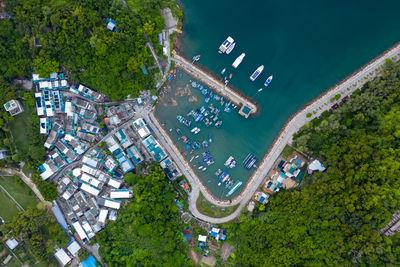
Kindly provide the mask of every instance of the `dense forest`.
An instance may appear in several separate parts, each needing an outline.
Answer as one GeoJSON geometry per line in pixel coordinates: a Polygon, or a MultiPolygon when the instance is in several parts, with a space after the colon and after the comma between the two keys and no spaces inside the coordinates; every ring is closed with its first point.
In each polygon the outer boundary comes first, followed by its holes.
{"type": "Polygon", "coordinates": [[[294,146],[316,158],[321,159],[328,169],[323,173],[319,173],[313,177],[312,184],[307,188],[301,188],[273,195],[268,211],[255,215],[241,216],[241,224],[233,224],[234,233],[234,242],[238,249],[238,263],[243,266],[348,266],[354,264],[363,264],[375,266],[391,265],[397,267],[400,263],[400,244],[398,234],[391,238],[381,235],[378,231],[391,219],[391,214],[400,208],[400,181],[399,176],[400,138],[400,63],[388,63],[383,75],[368,83],[360,90],[355,92],[345,104],[341,105],[339,109],[324,113],[321,119],[316,118],[308,125],[304,126],[301,132],[294,137],[294,146]]]}
{"type": "Polygon", "coordinates": [[[100,91],[110,96],[112,100],[120,99],[130,94],[135,97],[142,89],[151,89],[155,84],[155,79],[158,70],[154,68],[149,75],[142,74],[141,68],[147,66],[152,67],[154,62],[145,44],[150,40],[154,42],[156,50],[160,52],[161,48],[157,43],[157,35],[164,28],[164,21],[159,9],[170,6],[175,16],[180,16],[174,0],[128,0],[128,9],[121,0],[88,0],[84,1],[66,0],[5,0],[5,10],[12,16],[12,20],[0,20],[0,74],[8,80],[18,77],[30,76],[32,71],[38,73],[43,77],[59,69],[65,71],[69,76],[72,83],[81,83],[100,91]],[[111,31],[107,29],[107,19],[112,19],[116,21],[118,31],[111,31]]]}
{"type": "Polygon", "coordinates": [[[30,208],[25,211],[21,212],[9,222],[2,226],[2,231],[6,234],[8,238],[19,237],[29,255],[33,257],[32,262],[39,261],[50,262],[54,257],[57,247],[64,247],[68,244],[69,240],[65,232],[61,229],[60,225],[56,222],[55,218],[48,213],[45,206],[44,209],[30,208]]]}
{"type": "Polygon", "coordinates": [[[187,248],[180,234],[180,230],[182,226],[180,222],[180,216],[176,204],[173,202],[176,196],[163,171],[159,166],[152,166],[148,175],[144,177],[138,176],[132,177],[130,182],[134,184],[134,198],[119,211],[117,222],[108,222],[107,227],[96,236],[96,240],[100,245],[100,253],[104,262],[111,266],[190,266],[187,253],[187,248]]]}

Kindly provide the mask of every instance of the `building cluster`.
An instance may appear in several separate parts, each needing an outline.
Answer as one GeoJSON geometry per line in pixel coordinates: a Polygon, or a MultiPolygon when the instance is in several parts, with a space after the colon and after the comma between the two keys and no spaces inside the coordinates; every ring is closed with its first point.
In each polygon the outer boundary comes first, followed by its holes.
{"type": "Polygon", "coordinates": [[[384,228],[380,229],[380,233],[384,234],[389,237],[390,236],[392,236],[399,232],[400,232],[400,210],[398,210],[397,213],[393,214],[391,220],[384,228]]]}
{"type": "Polygon", "coordinates": [[[143,146],[153,159],[158,162],[170,180],[174,180],[181,175],[175,163],[168,157],[159,143],[152,135],[152,130],[143,118],[139,118],[134,121],[132,127],[139,137],[143,146]]]}
{"type": "Polygon", "coordinates": [[[277,168],[270,173],[269,178],[265,183],[263,187],[263,191],[267,193],[272,194],[279,191],[281,187],[288,189],[298,186],[298,184],[295,180],[304,174],[300,169],[306,164],[306,160],[300,154],[295,151],[292,155],[288,157],[288,160],[281,160],[278,165],[277,168]]]}
{"type": "MultiPolygon", "coordinates": [[[[117,216],[117,211],[123,205],[123,201],[132,197],[132,192],[125,187],[123,177],[125,173],[131,171],[134,167],[130,159],[125,155],[123,160],[117,157],[123,153],[119,142],[116,141],[117,133],[107,138],[105,142],[111,145],[111,140],[115,140],[106,152],[99,148],[92,149],[82,157],[79,166],[75,168],[67,175],[58,181],[57,185],[57,189],[59,196],[57,202],[63,212],[68,224],[74,228],[77,236],[82,242],[87,242],[97,234],[105,225],[107,220],[116,220],[117,216]]],[[[137,164],[143,159],[138,152],[137,164]]]]}
{"type": "Polygon", "coordinates": [[[102,137],[99,125],[97,121],[98,113],[94,104],[104,102],[104,95],[94,91],[81,84],[76,89],[72,86],[70,86],[62,73],[52,73],[48,79],[40,78],[38,74],[33,74],[32,81],[36,86],[35,98],[37,115],[39,116],[40,129],[40,133],[47,136],[44,146],[48,152],[46,161],[39,168],[41,173],[41,177],[45,180],[49,179],[62,168],[80,158],[92,144],[102,137]]]}

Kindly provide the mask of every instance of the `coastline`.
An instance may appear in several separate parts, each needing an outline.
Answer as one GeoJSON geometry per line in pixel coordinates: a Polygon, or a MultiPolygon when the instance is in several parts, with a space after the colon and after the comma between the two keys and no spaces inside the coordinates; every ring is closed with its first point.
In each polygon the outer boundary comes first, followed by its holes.
{"type": "MultiPolygon", "coordinates": [[[[399,59],[400,51],[400,42],[398,42],[356,70],[339,82],[329,88],[324,92],[306,104],[290,117],[282,127],[278,135],[268,149],[260,163],[259,167],[253,172],[238,195],[229,200],[220,199],[211,193],[210,191],[200,178],[192,171],[191,175],[195,180],[189,179],[193,183],[198,184],[206,199],[214,204],[222,207],[233,206],[239,203],[241,204],[237,212],[229,216],[222,218],[212,218],[202,215],[191,206],[191,211],[196,217],[216,223],[220,223],[230,220],[239,214],[240,211],[249,200],[253,194],[266,177],[276,159],[275,155],[280,155],[284,145],[291,142],[293,134],[299,129],[314,118],[329,108],[334,103],[330,103],[330,98],[341,91],[345,90],[345,95],[349,95],[362,86],[366,82],[378,76],[387,58],[394,60],[399,59]],[[323,103],[324,108],[320,108],[314,111],[317,105],[326,101],[331,104],[323,103]],[[313,115],[309,118],[305,118],[308,112],[312,112],[313,115]],[[367,77],[366,81],[363,77],[367,77]]],[[[188,199],[196,201],[199,193],[193,190],[188,199]]],[[[175,143],[171,145],[176,148],[175,143]]],[[[187,164],[187,159],[183,159],[187,164]]],[[[166,131],[161,127],[162,131],[166,131]]]]}

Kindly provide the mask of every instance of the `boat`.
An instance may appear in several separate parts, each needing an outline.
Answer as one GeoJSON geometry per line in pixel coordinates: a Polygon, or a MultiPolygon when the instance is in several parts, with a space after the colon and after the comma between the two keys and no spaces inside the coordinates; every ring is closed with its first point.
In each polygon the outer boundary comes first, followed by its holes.
{"type": "Polygon", "coordinates": [[[269,85],[273,78],[273,75],[272,75],[268,77],[264,84],[266,87],[269,85]]]}
{"type": "Polygon", "coordinates": [[[215,125],[215,127],[220,128],[222,124],[222,120],[218,121],[215,125]]]}
{"type": "Polygon", "coordinates": [[[205,166],[202,171],[204,172],[207,168],[205,166]]]}
{"type": "Polygon", "coordinates": [[[234,48],[236,44],[234,41],[226,50],[226,54],[230,54],[234,48]]]}
{"type": "Polygon", "coordinates": [[[257,159],[254,155],[250,154],[245,158],[245,160],[243,162],[245,168],[249,170],[250,169],[254,166],[257,160],[257,159]]]}
{"type": "Polygon", "coordinates": [[[245,53],[243,53],[238,57],[236,58],[232,65],[232,67],[236,69],[240,64],[245,56],[245,53]]]}
{"type": "Polygon", "coordinates": [[[220,170],[219,168],[215,173],[216,176],[219,176],[222,172],[221,168],[220,170]]]}
{"type": "Polygon", "coordinates": [[[234,193],[242,184],[241,180],[240,182],[239,180],[227,194],[226,196],[228,197],[234,193]]]}
{"type": "Polygon", "coordinates": [[[212,134],[210,133],[208,137],[210,144],[212,141],[212,134]]]}
{"type": "Polygon", "coordinates": [[[261,88],[257,90],[259,91],[257,92],[261,92],[263,89],[263,88],[261,88]]]}
{"type": "Polygon", "coordinates": [[[258,67],[253,73],[250,77],[251,82],[252,81],[256,80],[263,70],[264,69],[264,65],[262,65],[258,67]]]}
{"type": "Polygon", "coordinates": [[[182,135],[182,133],[180,129],[178,128],[177,127],[176,131],[178,135],[182,135]]]}
{"type": "Polygon", "coordinates": [[[226,69],[225,67],[221,72],[221,76],[222,75],[225,73],[226,69]]]}
{"type": "Polygon", "coordinates": [[[229,78],[230,79],[232,79],[232,73],[230,73],[229,78]]]}
{"type": "Polygon", "coordinates": [[[236,166],[236,162],[233,156],[229,156],[229,158],[225,161],[224,166],[230,168],[234,168],[236,166]]]}
{"type": "Polygon", "coordinates": [[[228,36],[226,40],[220,45],[218,53],[219,52],[221,54],[226,52],[226,51],[229,47],[230,46],[231,46],[234,41],[234,39],[232,37],[228,36]]]}
{"type": "Polygon", "coordinates": [[[190,160],[190,162],[192,162],[194,158],[194,156],[192,156],[190,160]]]}

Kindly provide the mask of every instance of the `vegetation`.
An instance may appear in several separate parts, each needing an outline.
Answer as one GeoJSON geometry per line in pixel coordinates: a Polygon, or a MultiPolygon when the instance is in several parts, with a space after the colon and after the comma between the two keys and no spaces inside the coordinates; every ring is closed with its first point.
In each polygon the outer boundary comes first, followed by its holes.
{"type": "Polygon", "coordinates": [[[14,176],[2,176],[4,177],[0,177],[0,184],[24,209],[28,209],[30,207],[36,207],[38,200],[31,189],[24,183],[20,177],[14,176]]]}
{"type": "Polygon", "coordinates": [[[239,204],[236,205],[231,207],[224,207],[216,206],[207,201],[201,192],[200,192],[199,196],[196,202],[197,210],[198,208],[199,212],[205,215],[216,218],[220,218],[225,217],[231,214],[238,208],[239,204]]]}
{"type": "Polygon", "coordinates": [[[346,104],[305,126],[299,134],[294,137],[294,145],[323,162],[327,169],[324,173],[317,173],[309,187],[290,191],[282,191],[272,196],[270,203],[270,211],[254,216],[241,216],[241,224],[233,224],[234,238],[238,263],[243,266],[347,266],[355,264],[378,266],[389,265],[396,266],[400,264],[400,242],[398,235],[390,238],[380,234],[379,229],[386,225],[394,212],[398,210],[400,204],[398,159],[400,155],[400,73],[400,63],[389,63],[382,76],[364,85],[364,89],[353,94],[346,104]]]}
{"type": "Polygon", "coordinates": [[[98,234],[95,241],[100,244],[100,253],[103,259],[109,266],[184,266],[189,265],[186,248],[180,233],[181,224],[179,220],[180,215],[176,206],[173,202],[176,196],[163,171],[159,166],[151,166],[149,175],[137,180],[135,184],[134,197],[118,214],[118,220],[115,222],[109,222],[106,228],[98,234]]]}
{"type": "Polygon", "coordinates": [[[122,99],[129,94],[134,96],[144,89],[150,89],[155,83],[153,74],[146,75],[141,72],[141,68],[151,63],[151,57],[145,45],[150,40],[157,45],[157,34],[161,32],[164,26],[164,21],[159,9],[170,6],[176,16],[182,15],[177,11],[175,2],[171,0],[128,0],[129,9],[125,7],[123,1],[115,0],[82,1],[66,0],[61,1],[41,0],[30,1],[16,0],[5,0],[6,9],[12,16],[13,20],[1,20],[0,25],[0,53],[2,60],[0,64],[0,74],[7,79],[17,77],[30,76],[32,69],[43,77],[47,77],[50,73],[60,69],[70,74],[70,78],[73,83],[79,82],[96,89],[110,96],[112,100],[122,99]],[[111,31],[106,28],[108,22],[106,18],[110,18],[116,21],[118,31],[111,31]]]}
{"type": "Polygon", "coordinates": [[[46,210],[41,210],[34,208],[30,208],[25,211],[21,212],[10,221],[2,226],[2,230],[7,236],[9,238],[13,237],[22,240],[27,252],[36,260],[42,260],[49,261],[52,259],[57,247],[63,247],[67,245],[69,241],[65,233],[61,228],[58,223],[56,223],[54,218],[48,214],[46,210]]]}
{"type": "Polygon", "coordinates": [[[53,183],[47,182],[43,182],[39,189],[41,193],[46,201],[52,201],[56,199],[58,195],[57,188],[56,190],[56,185],[53,183]]]}

